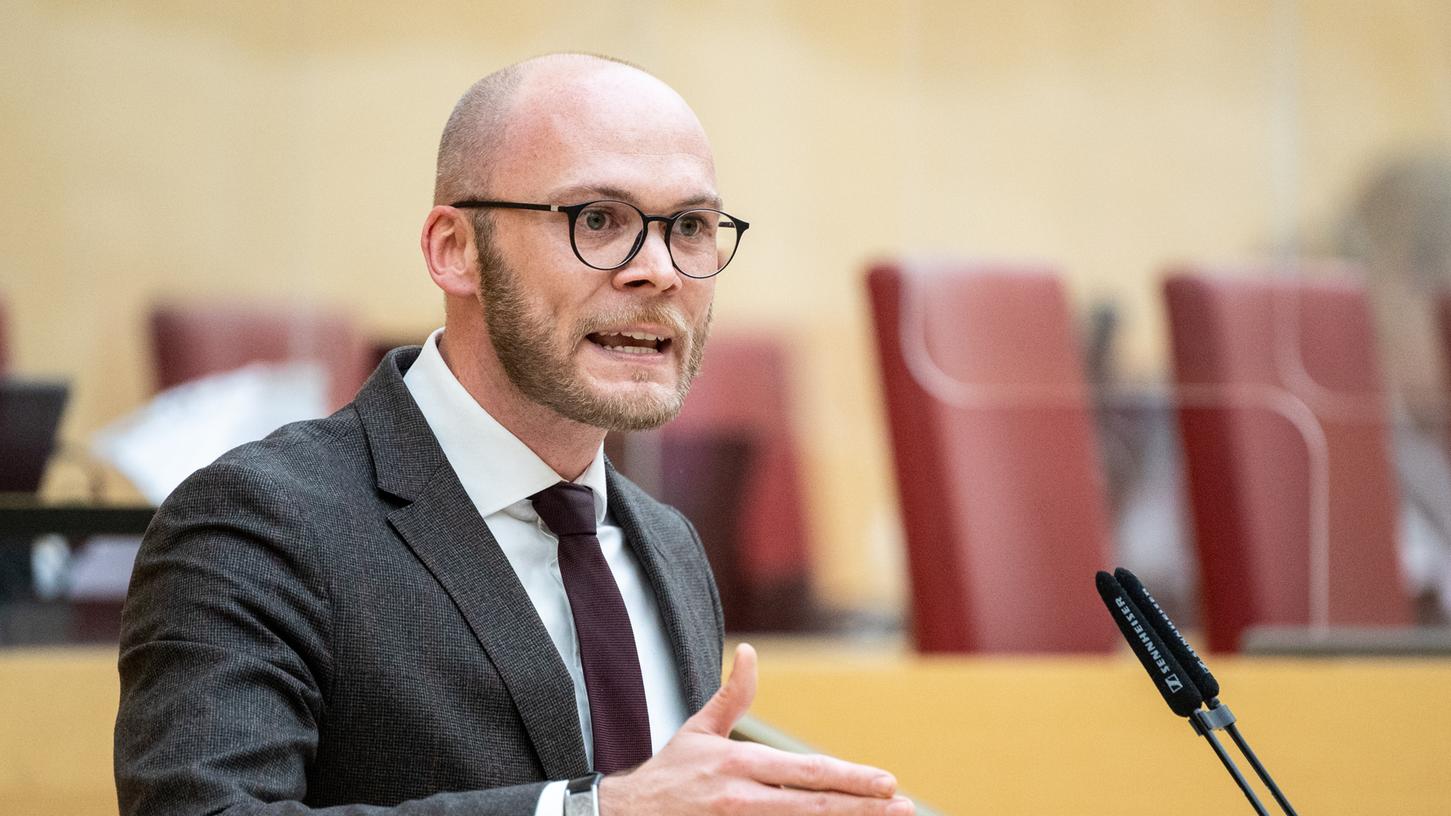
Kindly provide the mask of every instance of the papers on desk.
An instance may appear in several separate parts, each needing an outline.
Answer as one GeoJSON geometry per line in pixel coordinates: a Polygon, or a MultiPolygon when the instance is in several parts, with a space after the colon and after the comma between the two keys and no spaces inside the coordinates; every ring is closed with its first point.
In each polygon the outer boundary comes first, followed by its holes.
{"type": "Polygon", "coordinates": [[[97,535],[86,540],[70,558],[65,594],[70,601],[108,601],[119,602],[125,599],[130,575],[137,555],[141,538],[137,536],[97,535]]]}
{"type": "Polygon", "coordinates": [[[263,437],[285,423],[326,415],[328,379],[324,368],[313,362],[257,363],[183,384],[160,393],[145,406],[99,431],[92,441],[93,453],[125,475],[151,503],[158,504],[188,476],[234,447],[263,437]]]}

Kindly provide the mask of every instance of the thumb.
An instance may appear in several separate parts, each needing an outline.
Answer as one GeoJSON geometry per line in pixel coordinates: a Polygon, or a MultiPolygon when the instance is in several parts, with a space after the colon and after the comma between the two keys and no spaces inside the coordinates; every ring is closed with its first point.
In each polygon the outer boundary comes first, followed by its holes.
{"type": "Polygon", "coordinates": [[[753,701],[757,684],[756,653],[749,644],[742,643],[737,646],[731,672],[726,682],[698,713],[692,717],[682,726],[682,730],[728,737],[736,722],[746,713],[753,701]]]}

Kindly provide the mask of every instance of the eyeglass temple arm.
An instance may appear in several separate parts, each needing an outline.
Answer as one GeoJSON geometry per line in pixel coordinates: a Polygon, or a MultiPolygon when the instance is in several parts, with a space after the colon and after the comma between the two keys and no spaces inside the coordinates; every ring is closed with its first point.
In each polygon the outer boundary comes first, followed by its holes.
{"type": "Polygon", "coordinates": [[[487,200],[462,200],[449,205],[456,208],[504,208],[554,212],[560,212],[565,210],[560,205],[546,204],[536,204],[487,200]]]}

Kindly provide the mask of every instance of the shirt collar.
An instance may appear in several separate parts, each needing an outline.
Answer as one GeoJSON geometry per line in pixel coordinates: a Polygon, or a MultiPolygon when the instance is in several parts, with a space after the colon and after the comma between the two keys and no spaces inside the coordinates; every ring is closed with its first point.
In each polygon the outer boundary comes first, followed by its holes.
{"type": "MultiPolygon", "coordinates": [[[[561,481],[561,477],[520,440],[484,410],[457,380],[437,348],[444,329],[438,329],[428,337],[419,355],[404,376],[404,382],[469,497],[483,518],[505,509],[514,516],[530,522],[537,518],[528,497],[561,481]]],[[[602,445],[587,468],[575,482],[593,490],[597,525],[603,525],[607,511],[606,472],[602,445]]]]}

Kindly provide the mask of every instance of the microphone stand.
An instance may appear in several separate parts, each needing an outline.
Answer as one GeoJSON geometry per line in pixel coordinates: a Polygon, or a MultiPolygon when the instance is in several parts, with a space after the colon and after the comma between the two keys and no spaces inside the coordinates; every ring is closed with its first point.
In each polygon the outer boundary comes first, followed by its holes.
{"type": "Polygon", "coordinates": [[[1135,575],[1119,567],[1113,574],[1100,570],[1094,578],[1098,593],[1129,646],[1175,714],[1187,718],[1195,733],[1204,737],[1259,816],[1270,815],[1214,732],[1225,729],[1287,816],[1298,816],[1239,731],[1233,713],[1218,700],[1219,685],[1202,661],[1135,575]]]}
{"type": "Polygon", "coordinates": [[[1296,812],[1268,772],[1258,759],[1248,743],[1240,733],[1237,725],[1231,722],[1226,729],[1242,754],[1250,763],[1261,780],[1268,788],[1276,801],[1284,812],[1290,816],[1299,816],[1296,812]]]}
{"type": "Polygon", "coordinates": [[[1267,786],[1280,808],[1289,816],[1299,816],[1239,731],[1233,713],[1215,697],[1208,702],[1208,708],[1195,710],[1188,720],[1195,733],[1206,738],[1217,755],[1250,802],[1259,816],[1270,816],[1233,760],[1213,733],[1216,730],[1224,730],[1229,734],[1241,753],[1249,762],[1260,780],[1267,786]]]}
{"type": "Polygon", "coordinates": [[[1267,811],[1233,760],[1213,732],[1234,723],[1233,716],[1226,705],[1207,710],[1201,709],[1194,711],[1188,720],[1196,734],[1205,737],[1224,766],[1236,782],[1259,816],[1270,816],[1267,811]]]}

